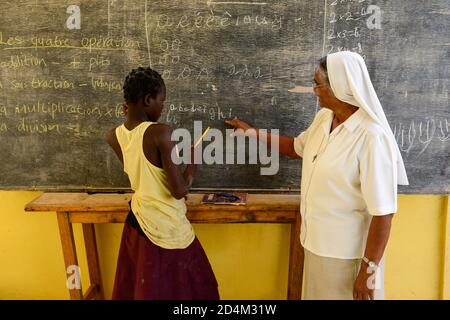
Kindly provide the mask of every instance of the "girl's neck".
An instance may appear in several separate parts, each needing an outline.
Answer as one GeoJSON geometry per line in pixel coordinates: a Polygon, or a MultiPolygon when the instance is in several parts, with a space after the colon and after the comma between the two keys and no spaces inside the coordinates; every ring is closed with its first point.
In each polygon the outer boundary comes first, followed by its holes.
{"type": "Polygon", "coordinates": [[[127,115],[127,119],[124,124],[129,129],[133,129],[143,122],[148,121],[150,121],[145,113],[137,115],[135,115],[130,112],[127,115]]]}

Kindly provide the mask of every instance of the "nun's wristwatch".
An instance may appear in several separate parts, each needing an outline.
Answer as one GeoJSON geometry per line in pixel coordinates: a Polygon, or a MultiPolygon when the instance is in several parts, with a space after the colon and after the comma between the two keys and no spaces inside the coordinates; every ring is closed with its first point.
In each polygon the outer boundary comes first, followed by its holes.
{"type": "Polygon", "coordinates": [[[370,260],[366,257],[365,256],[361,259],[371,268],[377,268],[378,266],[375,262],[370,260]]]}

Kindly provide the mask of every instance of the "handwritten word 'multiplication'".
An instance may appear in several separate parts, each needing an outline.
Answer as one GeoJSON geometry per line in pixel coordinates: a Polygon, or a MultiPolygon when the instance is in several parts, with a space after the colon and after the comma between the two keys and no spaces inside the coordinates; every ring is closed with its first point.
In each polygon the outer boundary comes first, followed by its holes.
{"type": "MultiPolygon", "coordinates": [[[[123,115],[121,103],[113,107],[88,106],[79,104],[66,104],[63,102],[49,102],[37,101],[37,102],[28,104],[24,103],[18,103],[14,108],[14,114],[17,115],[40,114],[48,114],[54,120],[58,114],[66,114],[73,115],[77,117],[83,116],[84,117],[105,118],[121,118],[123,115]]],[[[5,110],[5,116],[6,114],[6,108],[5,110]]]]}

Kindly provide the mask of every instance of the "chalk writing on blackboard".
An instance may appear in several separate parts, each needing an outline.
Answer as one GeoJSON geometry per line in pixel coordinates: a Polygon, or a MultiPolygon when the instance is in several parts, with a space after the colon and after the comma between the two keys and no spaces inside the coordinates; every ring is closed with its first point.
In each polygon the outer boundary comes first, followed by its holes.
{"type": "MultiPolygon", "coordinates": [[[[160,121],[177,128],[192,130],[193,121],[202,120],[206,125],[225,131],[224,119],[237,116],[260,128],[279,128],[282,135],[295,136],[308,127],[316,111],[316,98],[309,89],[317,60],[328,53],[346,50],[358,52],[365,59],[374,84],[405,160],[412,185],[400,192],[440,193],[448,191],[448,147],[450,139],[447,62],[441,59],[448,53],[447,12],[448,0],[420,1],[331,0],[321,1],[217,1],[153,0],[107,1],[87,0],[78,6],[56,1],[6,0],[1,2],[2,18],[0,25],[0,134],[5,151],[0,153],[0,159],[5,165],[0,187],[81,189],[100,188],[123,189],[129,186],[119,164],[104,142],[104,132],[123,122],[121,86],[125,75],[139,65],[152,67],[163,75],[167,88],[167,99],[160,121]],[[292,87],[302,87],[301,94],[289,92],[292,87]]],[[[280,158],[280,171],[269,179],[260,176],[257,165],[235,167],[201,166],[194,188],[298,189],[301,170],[298,162],[280,158]]]]}
{"type": "Polygon", "coordinates": [[[397,123],[394,126],[393,131],[400,149],[408,155],[411,151],[415,150],[419,156],[425,151],[432,141],[443,143],[450,140],[450,123],[449,119],[440,119],[428,118],[421,121],[416,121],[412,120],[409,124],[397,123]]]}

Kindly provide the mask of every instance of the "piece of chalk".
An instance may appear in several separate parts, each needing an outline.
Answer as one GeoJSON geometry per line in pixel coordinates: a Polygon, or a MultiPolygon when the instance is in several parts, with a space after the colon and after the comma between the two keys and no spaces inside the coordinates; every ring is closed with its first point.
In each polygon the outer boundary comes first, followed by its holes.
{"type": "Polygon", "coordinates": [[[203,134],[202,135],[195,144],[194,147],[194,148],[197,147],[197,146],[201,141],[206,134],[210,128],[211,127],[207,127],[203,134]]]}

